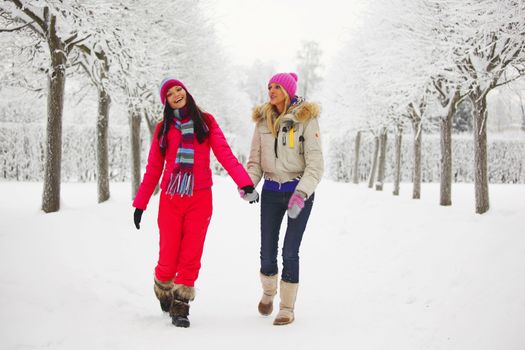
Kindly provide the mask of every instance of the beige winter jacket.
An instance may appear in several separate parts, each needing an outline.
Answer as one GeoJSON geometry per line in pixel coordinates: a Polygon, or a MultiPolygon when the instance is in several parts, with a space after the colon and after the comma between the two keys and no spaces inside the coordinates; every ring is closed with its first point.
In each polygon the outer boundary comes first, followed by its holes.
{"type": "Polygon", "coordinates": [[[255,186],[259,183],[262,177],[281,183],[301,177],[296,189],[306,194],[308,199],[315,190],[323,175],[324,167],[318,120],[319,110],[318,104],[302,101],[290,107],[286,114],[281,118],[277,139],[272,135],[262,111],[264,105],[259,106],[254,109],[252,117],[256,125],[253,136],[247,170],[255,186]]]}

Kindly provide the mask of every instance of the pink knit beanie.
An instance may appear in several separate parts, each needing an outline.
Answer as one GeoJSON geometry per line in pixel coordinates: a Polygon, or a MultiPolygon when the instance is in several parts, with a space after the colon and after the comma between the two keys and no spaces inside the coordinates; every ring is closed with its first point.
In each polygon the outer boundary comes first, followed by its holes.
{"type": "Polygon", "coordinates": [[[286,91],[291,99],[295,96],[296,91],[297,87],[297,82],[298,78],[297,74],[293,73],[276,73],[270,80],[268,84],[269,85],[272,83],[276,83],[282,86],[286,91]]]}
{"type": "Polygon", "coordinates": [[[160,98],[163,105],[165,104],[166,98],[167,93],[170,88],[174,86],[179,86],[183,88],[186,92],[188,92],[186,88],[182,82],[174,78],[170,77],[168,77],[163,80],[160,85],[160,98]]]}

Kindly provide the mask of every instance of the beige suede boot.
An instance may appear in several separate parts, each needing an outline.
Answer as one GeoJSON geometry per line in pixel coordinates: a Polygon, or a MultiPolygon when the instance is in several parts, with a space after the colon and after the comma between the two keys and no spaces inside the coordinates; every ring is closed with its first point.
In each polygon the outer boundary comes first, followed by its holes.
{"type": "Polygon", "coordinates": [[[155,277],[154,280],[154,292],[160,303],[161,308],[163,312],[168,312],[172,302],[173,298],[174,283],[171,281],[164,282],[160,281],[155,277]]]}
{"type": "Polygon", "coordinates": [[[263,290],[263,294],[259,303],[258,306],[259,313],[262,315],[267,316],[271,314],[273,310],[273,301],[274,297],[277,293],[277,283],[278,279],[277,274],[272,276],[267,276],[261,273],[260,272],[260,277],[263,290]]]}
{"type": "Polygon", "coordinates": [[[275,325],[285,325],[294,322],[294,307],[296,299],[299,284],[286,282],[281,280],[280,283],[280,296],[281,300],[280,305],[280,310],[275,319],[273,323],[275,325]]]}

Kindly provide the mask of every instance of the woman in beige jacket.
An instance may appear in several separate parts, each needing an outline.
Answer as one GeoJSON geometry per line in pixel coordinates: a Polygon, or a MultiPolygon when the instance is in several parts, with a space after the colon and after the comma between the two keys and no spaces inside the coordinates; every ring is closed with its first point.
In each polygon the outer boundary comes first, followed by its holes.
{"type": "Polygon", "coordinates": [[[280,226],[284,216],[288,212],[288,219],[282,254],[283,262],[280,285],[280,310],[274,322],[275,326],[291,323],[294,319],[294,308],[299,282],[299,248],[314,201],[314,192],[322,176],[324,167],[318,120],[319,106],[295,95],[297,84],[297,75],[293,73],[278,73],[271,78],[268,84],[268,102],[254,109],[253,119],[256,124],[253,136],[247,170],[255,186],[264,178],[261,200],[261,249],[260,253],[261,263],[260,274],[263,290],[263,295],[258,306],[259,312],[264,315],[270,315],[273,310],[273,300],[278,288],[278,272],[277,257],[280,226]]]}

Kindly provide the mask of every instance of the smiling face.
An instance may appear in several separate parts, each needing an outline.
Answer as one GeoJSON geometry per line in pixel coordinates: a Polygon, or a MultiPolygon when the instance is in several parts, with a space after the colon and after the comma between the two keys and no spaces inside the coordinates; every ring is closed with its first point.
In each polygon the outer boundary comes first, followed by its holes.
{"type": "Polygon", "coordinates": [[[276,83],[271,83],[268,87],[268,89],[269,103],[276,107],[280,113],[284,108],[285,103],[286,99],[286,96],[284,90],[281,85],[280,85],[276,83]]]}
{"type": "Polygon", "coordinates": [[[168,91],[166,95],[166,99],[172,109],[179,109],[183,108],[186,104],[187,100],[187,95],[185,89],[180,86],[172,86],[168,91]]]}

